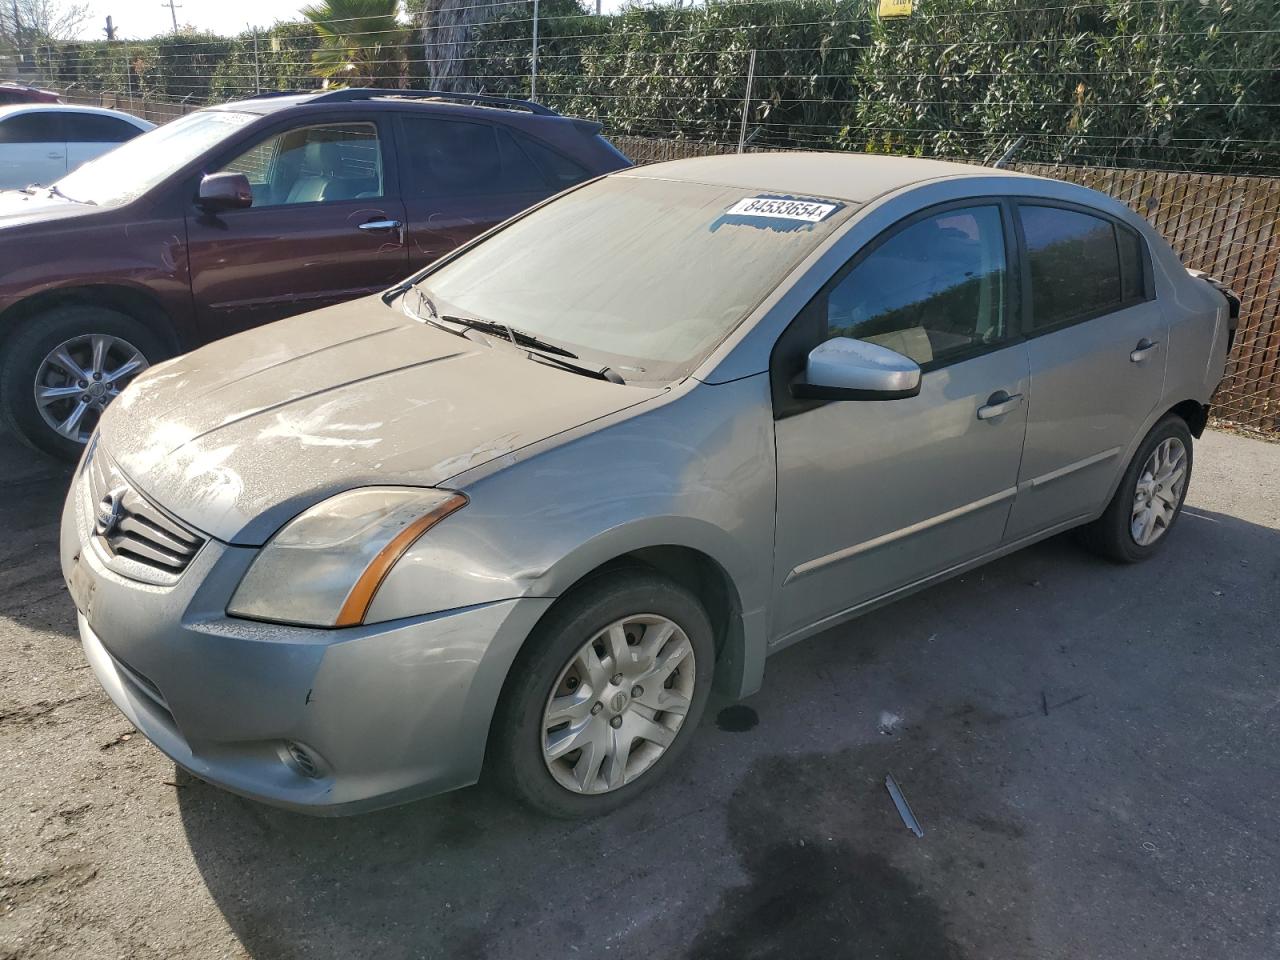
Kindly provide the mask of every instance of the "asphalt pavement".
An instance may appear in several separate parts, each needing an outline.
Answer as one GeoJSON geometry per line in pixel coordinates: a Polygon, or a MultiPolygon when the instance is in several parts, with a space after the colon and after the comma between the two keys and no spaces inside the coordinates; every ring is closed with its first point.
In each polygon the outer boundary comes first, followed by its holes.
{"type": "Polygon", "coordinates": [[[486,785],[351,820],[310,819],[241,800],[182,774],[116,712],[86,670],[57,563],[57,523],[67,472],[0,436],[0,958],[379,958],[642,958],[968,960],[1039,958],[1274,960],[1280,948],[1280,445],[1210,431],[1200,444],[1187,509],[1165,552],[1146,565],[1119,568],[1080,551],[1069,536],[1049,541],[797,645],[769,661],[764,690],[741,705],[716,704],[674,777],[630,807],[593,823],[549,822],[518,809],[486,785]],[[883,783],[891,772],[925,831],[919,838],[906,829],[883,783]]]}

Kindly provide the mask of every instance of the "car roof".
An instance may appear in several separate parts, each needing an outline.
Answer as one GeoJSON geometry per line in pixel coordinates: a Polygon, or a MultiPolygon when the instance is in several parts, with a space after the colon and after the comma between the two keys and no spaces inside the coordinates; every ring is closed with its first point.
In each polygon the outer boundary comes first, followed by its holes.
{"type": "Polygon", "coordinates": [[[126,112],[105,108],[72,104],[36,103],[25,103],[0,106],[0,119],[13,115],[22,113],[45,112],[75,112],[109,116],[128,121],[153,126],[149,122],[126,112]]]}
{"type": "Polygon", "coordinates": [[[492,102],[484,102],[485,96],[480,94],[475,102],[467,99],[471,95],[440,93],[434,96],[426,91],[388,89],[384,90],[314,91],[267,93],[254,97],[210,106],[204,109],[266,115],[288,109],[303,108],[358,109],[381,108],[448,110],[463,113],[482,111],[484,115],[511,114],[527,117],[541,114],[556,115],[531,103],[532,110],[520,109],[519,105],[525,102],[512,98],[490,98],[492,102]],[[340,99],[332,95],[342,93],[366,95],[340,99]]]}
{"type": "Polygon", "coordinates": [[[899,156],[827,152],[770,152],[709,156],[658,163],[616,172],[612,176],[639,177],[708,183],[747,190],[811,197],[821,197],[864,203],[884,194],[922,182],[951,177],[1007,176],[1011,178],[1040,179],[1026,174],[976,165],[899,156]]]}

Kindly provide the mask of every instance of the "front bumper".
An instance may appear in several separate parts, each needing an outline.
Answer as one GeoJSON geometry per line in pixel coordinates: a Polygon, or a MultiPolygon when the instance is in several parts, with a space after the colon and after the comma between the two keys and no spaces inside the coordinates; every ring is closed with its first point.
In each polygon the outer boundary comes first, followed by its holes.
{"type": "Polygon", "coordinates": [[[63,575],[77,600],[79,631],[90,668],[120,711],[167,756],[202,779],[248,797],[303,812],[329,815],[358,812],[468,785],[479,777],[493,711],[515,652],[552,600],[540,598],[511,599],[408,619],[338,630],[294,627],[227,618],[224,606],[257,550],[208,541],[174,585],[155,585],[125,578],[109,568],[88,523],[89,507],[77,480],[64,509],[61,538],[63,575]],[[301,745],[312,764],[299,764],[289,745],[301,745]]]}

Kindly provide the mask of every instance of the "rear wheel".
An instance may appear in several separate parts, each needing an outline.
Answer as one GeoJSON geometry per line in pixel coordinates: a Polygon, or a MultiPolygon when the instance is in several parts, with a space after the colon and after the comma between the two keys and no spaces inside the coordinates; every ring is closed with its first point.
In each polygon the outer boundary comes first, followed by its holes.
{"type": "Polygon", "coordinates": [[[688,743],[706,705],[714,667],[712,629],[704,609],[692,592],[644,568],[616,571],[586,583],[560,602],[531,636],[512,669],[494,728],[491,768],[519,799],[552,816],[574,818],[598,815],[621,806],[662,777],[688,743]]]}
{"type": "Polygon", "coordinates": [[[1118,562],[1131,563],[1147,559],[1162,547],[1170,531],[1180,515],[1190,481],[1192,466],[1192,437],[1186,422],[1180,417],[1171,413],[1155,425],[1139,447],[1106,511],[1097,520],[1081,529],[1081,539],[1091,550],[1118,562]]]}
{"type": "Polygon", "coordinates": [[[63,459],[76,459],[106,407],[136,375],[168,354],[162,342],[148,327],[123,313],[106,308],[84,305],[67,305],[30,318],[6,343],[0,366],[0,411],[8,425],[30,446],[63,459]]]}

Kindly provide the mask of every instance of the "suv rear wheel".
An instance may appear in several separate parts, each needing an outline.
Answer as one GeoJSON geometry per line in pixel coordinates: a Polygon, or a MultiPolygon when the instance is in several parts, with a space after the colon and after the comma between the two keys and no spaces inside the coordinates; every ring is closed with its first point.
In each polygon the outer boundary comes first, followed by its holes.
{"type": "Polygon", "coordinates": [[[617,808],[660,779],[691,739],[709,697],[715,658],[712,626],[695,594],[643,566],[612,571],[586,583],[567,596],[540,623],[513,666],[493,730],[491,768],[518,798],[549,815],[567,818],[595,816],[617,808]]]}
{"type": "Polygon", "coordinates": [[[139,372],[168,355],[162,341],[148,327],[128,315],[112,309],[86,305],[66,305],[30,318],[4,345],[0,369],[0,412],[8,425],[30,446],[59,458],[75,460],[97,424],[103,410],[139,372]]]}

